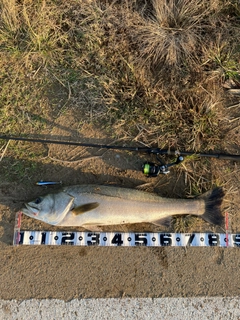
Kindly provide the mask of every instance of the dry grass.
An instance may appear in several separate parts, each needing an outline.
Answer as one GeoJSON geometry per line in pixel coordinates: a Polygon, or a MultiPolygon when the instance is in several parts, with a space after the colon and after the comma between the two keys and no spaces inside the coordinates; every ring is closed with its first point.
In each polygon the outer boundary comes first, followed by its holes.
{"type": "Polygon", "coordinates": [[[80,111],[83,121],[94,121],[110,130],[114,127],[116,137],[123,136],[137,140],[143,139],[145,143],[173,146],[184,146],[188,140],[188,147],[195,149],[201,147],[212,149],[222,137],[218,128],[222,118],[224,98],[222,84],[229,78],[237,77],[239,70],[237,51],[238,45],[232,46],[236,40],[240,29],[236,26],[237,4],[220,1],[180,0],[158,1],[154,0],[144,7],[141,1],[136,2],[124,1],[110,3],[102,1],[76,1],[72,0],[67,3],[60,1],[0,1],[1,12],[0,33],[1,63],[3,87],[1,100],[3,113],[1,121],[6,123],[7,131],[17,131],[13,124],[19,122],[28,129],[34,130],[35,121],[26,116],[39,101],[45,106],[45,118],[55,114],[54,107],[49,113],[49,105],[58,99],[49,99],[52,90],[62,91],[65,96],[62,106],[80,111]],[[31,87],[37,87],[42,100],[38,95],[35,100],[31,87]],[[224,18],[231,8],[231,19],[224,18]],[[230,32],[230,24],[234,28],[234,32],[230,32]],[[11,67],[7,67],[7,61],[11,61],[11,67]],[[161,141],[157,137],[158,133],[162,136],[161,141]],[[22,112],[16,114],[18,107],[22,112]]]}
{"type": "Polygon", "coordinates": [[[210,57],[212,53],[210,48],[218,45],[222,46],[224,42],[233,39],[237,40],[238,30],[235,37],[231,31],[233,25],[228,23],[227,19],[222,15],[222,11],[227,8],[231,4],[216,0],[211,1],[191,0],[162,0],[164,1],[152,0],[152,8],[143,8],[138,15],[135,16],[135,22],[133,26],[132,38],[132,42],[138,51],[138,57],[134,62],[141,68],[149,70],[152,77],[158,81],[162,79],[169,81],[180,81],[187,78],[191,74],[202,72],[202,66],[210,57]]]}
{"type": "MultiPolygon", "coordinates": [[[[231,111],[225,109],[229,98],[223,88],[224,82],[232,80],[237,86],[240,68],[239,41],[240,34],[239,21],[239,2],[227,0],[158,0],[147,1],[137,0],[107,1],[87,0],[37,0],[0,0],[0,81],[1,87],[0,106],[1,110],[0,123],[5,133],[23,134],[49,132],[62,114],[72,115],[78,123],[76,131],[81,131],[81,126],[87,122],[107,132],[111,138],[142,143],[149,146],[167,147],[200,151],[228,150],[231,141],[225,141],[225,136],[233,125],[231,111]]],[[[200,193],[213,185],[212,179],[207,181],[201,178],[208,174],[211,165],[208,161],[203,169],[196,168],[192,172],[186,163],[186,170],[189,174],[186,185],[189,193],[200,193]],[[199,177],[195,172],[199,170],[199,177]]],[[[24,152],[22,144],[17,151],[20,160],[24,152]]],[[[184,176],[184,170],[178,174],[184,176]]]]}
{"type": "Polygon", "coordinates": [[[37,61],[40,65],[45,65],[49,63],[53,63],[64,51],[64,47],[67,46],[68,40],[68,36],[63,27],[64,23],[60,8],[53,2],[49,1],[23,1],[21,5],[20,2],[13,0],[7,1],[1,0],[0,4],[1,14],[0,31],[1,29],[0,45],[2,49],[12,52],[16,54],[22,55],[23,61],[28,67],[32,67],[32,62],[37,61]]]}
{"type": "Polygon", "coordinates": [[[150,13],[148,19],[144,18],[145,21],[142,21],[141,25],[137,25],[134,36],[136,41],[141,49],[141,57],[145,63],[151,62],[149,63],[154,67],[160,67],[164,64],[171,66],[180,66],[186,63],[190,60],[196,60],[197,49],[202,41],[202,37],[201,34],[205,24],[207,11],[204,7],[203,1],[199,0],[187,1],[189,0],[162,0],[164,1],[152,0],[153,10],[151,16],[150,13]]]}

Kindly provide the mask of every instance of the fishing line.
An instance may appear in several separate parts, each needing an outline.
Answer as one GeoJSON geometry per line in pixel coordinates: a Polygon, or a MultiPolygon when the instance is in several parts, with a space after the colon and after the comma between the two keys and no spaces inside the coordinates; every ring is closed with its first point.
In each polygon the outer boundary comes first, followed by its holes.
{"type": "Polygon", "coordinates": [[[94,246],[101,247],[135,247],[139,246],[152,247],[224,247],[240,247],[240,234],[230,234],[227,229],[225,233],[185,233],[151,232],[98,232],[46,231],[20,231],[22,213],[18,212],[16,215],[13,243],[14,246],[25,245],[49,245],[58,246],[62,245],[79,246],[85,246],[90,247],[94,246]]]}

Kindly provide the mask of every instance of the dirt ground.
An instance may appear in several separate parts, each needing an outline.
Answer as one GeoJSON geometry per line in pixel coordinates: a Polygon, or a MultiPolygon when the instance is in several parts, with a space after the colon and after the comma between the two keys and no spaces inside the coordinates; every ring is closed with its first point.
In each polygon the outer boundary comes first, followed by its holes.
{"type": "MultiPolygon", "coordinates": [[[[36,148],[44,148],[45,156],[37,165],[38,170],[33,173],[27,170],[32,165],[30,161],[22,161],[25,169],[21,179],[15,175],[10,176],[9,181],[5,180],[7,163],[9,172],[13,171],[16,160],[6,153],[1,163],[0,204],[0,299],[55,298],[69,300],[76,298],[115,297],[153,297],[234,296],[240,294],[240,279],[238,267],[239,248],[168,248],[134,247],[130,248],[112,247],[74,247],[70,246],[52,247],[22,246],[12,247],[14,222],[16,212],[21,209],[23,202],[40,195],[47,194],[59,187],[44,188],[34,185],[37,180],[49,180],[62,181],[64,186],[68,185],[93,183],[98,184],[111,184],[134,188],[141,186],[144,190],[155,192],[164,197],[187,197],[186,173],[184,168],[174,168],[169,175],[162,175],[155,178],[147,178],[141,172],[141,165],[145,160],[149,160],[149,155],[133,153],[53,145],[44,146],[36,144],[36,148]]],[[[232,232],[237,232],[239,228],[239,164],[226,161],[212,160],[212,165],[215,169],[215,177],[221,177],[226,194],[223,210],[229,211],[232,232]]],[[[96,143],[113,143],[107,135],[103,137],[102,132],[85,125],[81,131],[81,136],[77,135],[75,118],[69,114],[58,118],[58,124],[52,129],[51,136],[66,136],[96,143]]],[[[105,227],[103,231],[174,231],[180,224],[174,223],[167,229],[146,224],[105,227]]],[[[192,232],[223,231],[220,229],[203,222],[196,218],[191,218],[193,223],[185,224],[184,232],[192,232]]],[[[59,230],[41,222],[27,217],[23,217],[22,230],[59,230]]]]}

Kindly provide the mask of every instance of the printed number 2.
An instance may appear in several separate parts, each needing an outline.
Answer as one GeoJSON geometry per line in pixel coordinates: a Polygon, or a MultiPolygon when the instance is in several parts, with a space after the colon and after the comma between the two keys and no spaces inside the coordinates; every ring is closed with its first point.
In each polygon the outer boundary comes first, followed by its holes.
{"type": "Polygon", "coordinates": [[[68,245],[74,245],[74,240],[75,234],[73,233],[62,233],[62,237],[61,244],[68,245]]]}

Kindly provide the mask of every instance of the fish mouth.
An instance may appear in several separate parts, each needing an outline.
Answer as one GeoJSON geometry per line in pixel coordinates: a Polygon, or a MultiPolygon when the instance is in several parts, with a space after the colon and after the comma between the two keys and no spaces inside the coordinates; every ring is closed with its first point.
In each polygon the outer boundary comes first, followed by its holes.
{"type": "Polygon", "coordinates": [[[27,206],[21,210],[22,212],[23,213],[28,216],[33,217],[33,216],[35,217],[39,214],[39,210],[36,208],[30,206],[26,203],[23,205],[27,206]]]}

